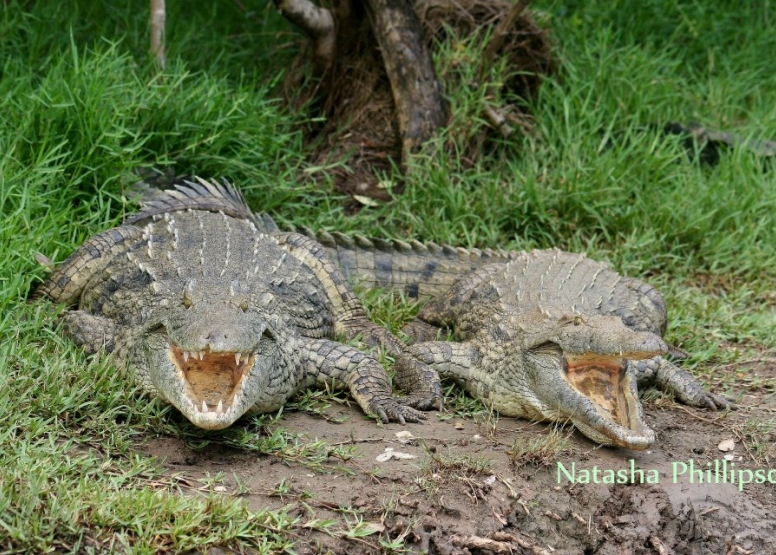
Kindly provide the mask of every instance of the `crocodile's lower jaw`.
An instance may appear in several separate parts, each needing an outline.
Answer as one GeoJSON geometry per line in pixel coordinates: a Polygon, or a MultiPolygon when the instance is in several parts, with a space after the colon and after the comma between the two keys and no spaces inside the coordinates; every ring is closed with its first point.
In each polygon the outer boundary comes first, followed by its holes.
{"type": "Polygon", "coordinates": [[[255,355],[251,353],[198,351],[184,351],[176,346],[169,346],[168,355],[175,366],[180,387],[184,393],[183,399],[176,405],[192,423],[201,428],[215,430],[227,427],[239,418],[248,407],[238,401],[243,398],[245,379],[255,364],[255,355]]]}
{"type": "Polygon", "coordinates": [[[639,400],[626,374],[626,363],[625,358],[599,355],[566,356],[566,379],[575,390],[595,404],[599,413],[609,424],[602,426],[576,426],[597,442],[633,449],[646,449],[654,440],[654,432],[648,428],[642,419],[642,413],[639,400]]]}

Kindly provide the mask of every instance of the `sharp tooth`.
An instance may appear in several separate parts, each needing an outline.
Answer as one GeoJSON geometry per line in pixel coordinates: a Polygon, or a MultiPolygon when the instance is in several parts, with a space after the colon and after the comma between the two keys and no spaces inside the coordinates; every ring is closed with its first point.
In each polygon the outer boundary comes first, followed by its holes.
{"type": "Polygon", "coordinates": [[[184,362],[187,362],[189,358],[189,352],[187,351],[183,351],[183,354],[184,362]]]}
{"type": "Polygon", "coordinates": [[[205,401],[203,399],[202,404],[201,410],[203,413],[207,413],[209,409],[205,401]]]}
{"type": "Polygon", "coordinates": [[[198,356],[199,360],[203,360],[205,355],[204,351],[199,351],[198,356]]]}
{"type": "Polygon", "coordinates": [[[240,352],[236,352],[235,355],[235,359],[236,365],[239,365],[240,363],[241,358],[241,354],[240,352]]]}
{"type": "Polygon", "coordinates": [[[222,414],[223,412],[223,407],[222,400],[219,400],[216,410],[217,415],[218,414],[222,414]]]}

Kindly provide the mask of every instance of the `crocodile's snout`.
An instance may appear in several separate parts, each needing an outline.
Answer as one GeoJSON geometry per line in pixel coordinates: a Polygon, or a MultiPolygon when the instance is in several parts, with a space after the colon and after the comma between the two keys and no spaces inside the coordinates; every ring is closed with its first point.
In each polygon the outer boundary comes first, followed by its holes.
{"type": "Polygon", "coordinates": [[[599,443],[613,445],[633,449],[646,449],[655,441],[655,434],[645,423],[633,375],[628,373],[626,360],[620,357],[590,356],[582,357],[566,356],[565,361],[565,380],[573,391],[572,396],[577,397],[575,404],[568,405],[578,407],[579,411],[573,411],[570,417],[576,426],[586,435],[599,443]]]}

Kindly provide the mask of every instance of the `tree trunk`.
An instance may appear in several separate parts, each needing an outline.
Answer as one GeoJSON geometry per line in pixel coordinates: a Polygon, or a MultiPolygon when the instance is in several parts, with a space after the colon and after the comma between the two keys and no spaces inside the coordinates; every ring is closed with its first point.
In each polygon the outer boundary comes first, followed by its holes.
{"type": "Polygon", "coordinates": [[[405,169],[409,155],[418,151],[423,143],[434,135],[437,129],[445,125],[447,120],[447,106],[435,73],[430,53],[423,39],[422,30],[412,0],[367,0],[357,5],[351,0],[335,0],[331,9],[316,6],[311,0],[273,0],[282,15],[306,34],[313,44],[314,72],[321,78],[334,63],[333,58],[353,51],[351,42],[360,40],[358,34],[364,11],[375,41],[379,48],[392,91],[401,143],[401,161],[405,169]]]}
{"type": "Polygon", "coordinates": [[[406,166],[409,155],[418,151],[422,144],[434,135],[437,129],[444,126],[447,120],[447,107],[441,87],[436,76],[431,56],[424,42],[419,21],[411,0],[366,0],[367,14],[380,50],[391,86],[398,117],[398,125],[402,143],[402,165],[406,166]]]}

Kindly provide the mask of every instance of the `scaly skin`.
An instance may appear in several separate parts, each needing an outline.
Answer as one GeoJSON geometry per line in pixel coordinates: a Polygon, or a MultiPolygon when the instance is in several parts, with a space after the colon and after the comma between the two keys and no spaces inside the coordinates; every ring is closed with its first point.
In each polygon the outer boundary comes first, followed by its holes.
{"type": "Polygon", "coordinates": [[[334,340],[335,336],[359,337],[370,346],[382,345],[395,356],[403,347],[390,333],[370,322],[341,272],[325,256],[322,246],[297,233],[265,233],[266,225],[251,213],[235,189],[199,180],[166,192],[147,195],[141,212],[129,218],[124,225],[90,238],[38,288],[33,298],[45,297],[71,307],[62,317],[62,331],[90,352],[112,352],[119,362],[127,364],[142,387],[175,405],[193,424],[208,429],[226,428],[245,413],[277,411],[299,388],[330,382],[348,387],[364,411],[385,420],[417,421],[423,414],[394,400],[385,371],[373,357],[334,340]]]}
{"type": "MultiPolygon", "coordinates": [[[[520,254],[513,251],[486,249],[468,249],[446,245],[438,245],[432,242],[422,243],[416,240],[405,241],[399,240],[372,239],[359,235],[351,237],[338,232],[314,231],[305,227],[298,231],[323,246],[327,257],[337,265],[348,279],[369,289],[377,287],[399,290],[408,298],[436,297],[444,293],[462,276],[473,270],[495,262],[505,262],[513,259],[520,254]]],[[[275,229],[274,223],[265,215],[256,215],[263,218],[263,224],[275,229]]]]}
{"type": "MultiPolygon", "coordinates": [[[[519,254],[511,261],[491,264],[468,273],[443,295],[431,300],[407,329],[409,335],[427,339],[436,336],[441,328],[453,328],[457,342],[433,341],[414,344],[396,362],[396,382],[413,389],[434,372],[455,379],[473,395],[484,400],[504,415],[551,421],[570,421],[583,433],[598,443],[642,450],[653,444],[656,435],[644,422],[636,387],[656,386],[675,395],[681,402],[713,409],[727,409],[732,405],[723,397],[705,392],[691,375],[660,356],[668,349],[661,337],[666,325],[666,306],[661,296],[645,283],[618,275],[607,267],[582,255],[550,250],[519,254]]],[[[434,401],[415,404],[423,409],[434,401]]]]}

